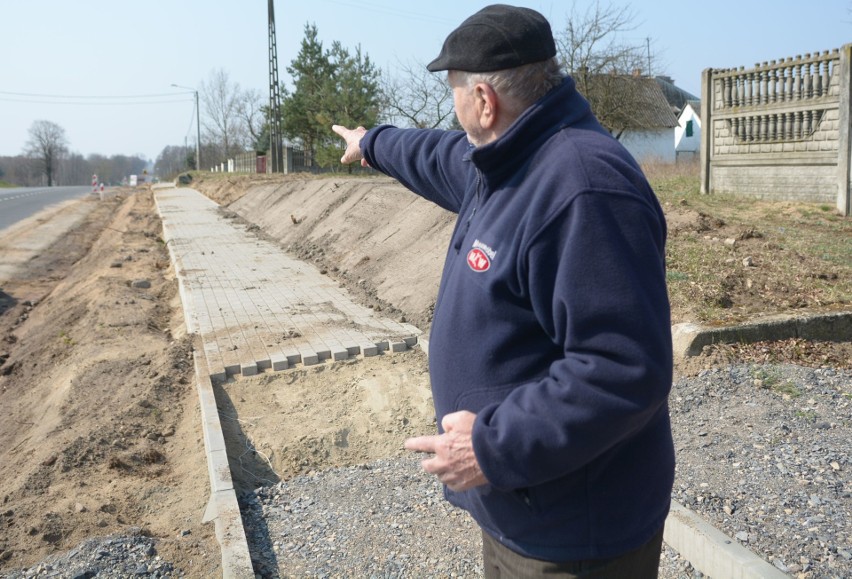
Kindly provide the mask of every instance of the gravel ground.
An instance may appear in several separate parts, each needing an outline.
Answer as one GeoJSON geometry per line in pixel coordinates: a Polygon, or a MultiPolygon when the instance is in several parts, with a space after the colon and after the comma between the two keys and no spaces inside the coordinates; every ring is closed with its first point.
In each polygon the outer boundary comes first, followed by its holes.
{"type": "MultiPolygon", "coordinates": [[[[734,365],[679,379],[672,388],[671,411],[679,466],[672,498],[697,512],[716,527],[792,576],[807,578],[852,578],[852,370],[811,369],[793,365],[734,365]]],[[[481,577],[480,533],[468,517],[443,501],[438,483],[419,469],[419,458],[408,456],[357,466],[328,470],[257,489],[240,497],[245,525],[257,570],[262,577],[306,576],[311,577],[481,577]]],[[[174,577],[186,575],[156,555],[156,541],[137,532],[129,536],[90,540],[71,552],[48,559],[36,567],[0,577],[174,577]]],[[[704,576],[666,546],[660,564],[661,579],[690,579],[704,576]]]]}
{"type": "Polygon", "coordinates": [[[698,376],[675,382],[670,400],[678,465],[673,498],[789,575],[823,578],[852,578],[852,371],[773,365],[736,365],[701,372],[698,376]]]}
{"type": "MultiPolygon", "coordinates": [[[[442,497],[440,484],[431,476],[423,472],[416,457],[381,460],[367,465],[329,470],[310,476],[302,476],[268,487],[263,487],[241,497],[244,524],[254,558],[255,568],[264,577],[347,577],[392,578],[415,577],[482,577],[480,531],[467,514],[450,506],[442,497]]],[[[660,577],[664,579],[704,577],[667,547],[662,556],[660,577]]]]}
{"type": "Polygon", "coordinates": [[[311,476],[301,476],[270,487],[264,487],[242,497],[243,517],[246,533],[255,556],[256,567],[264,577],[293,576],[328,577],[414,577],[430,575],[448,577],[482,576],[480,557],[481,543],[478,529],[466,513],[450,506],[442,497],[440,483],[419,469],[419,459],[412,457],[376,461],[368,465],[333,469],[311,476]]]}
{"type": "Polygon", "coordinates": [[[129,577],[172,577],[178,575],[172,564],[161,559],[157,554],[156,540],[143,535],[140,529],[131,529],[126,535],[89,539],[71,551],[49,557],[34,567],[8,573],[1,573],[0,577],[12,579],[35,578],[62,578],[87,579],[96,577],[107,579],[121,579],[129,577]]]}

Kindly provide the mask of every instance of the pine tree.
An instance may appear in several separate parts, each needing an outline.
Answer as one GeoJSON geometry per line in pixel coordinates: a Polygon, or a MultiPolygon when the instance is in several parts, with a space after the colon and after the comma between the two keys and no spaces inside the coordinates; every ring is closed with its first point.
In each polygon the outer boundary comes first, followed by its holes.
{"type": "Polygon", "coordinates": [[[373,126],[377,121],[379,109],[379,75],[368,56],[363,54],[359,45],[353,57],[338,41],[333,42],[331,50],[324,51],[315,25],[306,25],[304,38],[298,55],[287,69],[293,80],[293,92],[283,89],[282,110],[282,124],[284,135],[302,145],[306,153],[306,163],[323,167],[331,166],[337,163],[340,156],[339,141],[330,129],[332,124],[373,126]]]}
{"type": "Polygon", "coordinates": [[[282,86],[282,130],[285,136],[301,144],[306,153],[306,164],[311,164],[317,141],[321,139],[322,126],[320,126],[321,108],[326,97],[327,81],[331,74],[331,66],[319,40],[316,25],[306,25],[304,38],[301,44],[300,52],[287,69],[293,80],[294,89],[291,93],[282,86]]]}

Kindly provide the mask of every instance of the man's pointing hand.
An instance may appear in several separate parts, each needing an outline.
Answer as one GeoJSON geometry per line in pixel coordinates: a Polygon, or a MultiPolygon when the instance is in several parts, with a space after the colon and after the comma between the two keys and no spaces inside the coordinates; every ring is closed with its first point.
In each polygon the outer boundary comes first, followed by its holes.
{"type": "Polygon", "coordinates": [[[362,125],[352,130],[340,125],[333,125],[332,130],[345,140],[346,144],[345,152],[341,158],[341,162],[345,164],[360,160],[363,167],[367,167],[368,165],[361,152],[360,143],[361,139],[367,131],[362,125]]]}

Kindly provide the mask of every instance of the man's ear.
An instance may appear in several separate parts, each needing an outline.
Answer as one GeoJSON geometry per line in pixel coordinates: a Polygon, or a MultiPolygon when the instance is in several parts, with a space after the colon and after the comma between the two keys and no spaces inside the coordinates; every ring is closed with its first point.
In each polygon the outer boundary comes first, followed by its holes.
{"type": "Polygon", "coordinates": [[[496,93],[492,87],[485,83],[477,83],[474,87],[474,95],[476,106],[476,111],[479,118],[480,126],[484,129],[491,129],[496,125],[498,110],[498,101],[496,93]]]}

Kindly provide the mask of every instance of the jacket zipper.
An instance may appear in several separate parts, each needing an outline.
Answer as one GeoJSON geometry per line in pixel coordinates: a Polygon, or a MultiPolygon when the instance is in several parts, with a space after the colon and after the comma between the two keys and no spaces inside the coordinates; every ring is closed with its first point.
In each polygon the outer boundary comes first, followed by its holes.
{"type": "Polygon", "coordinates": [[[464,239],[465,239],[470,228],[470,224],[477,210],[480,200],[480,196],[482,180],[480,171],[477,168],[476,173],[477,174],[475,196],[472,209],[468,218],[466,221],[464,230],[458,237],[455,246],[456,253],[458,254],[464,239]]]}

